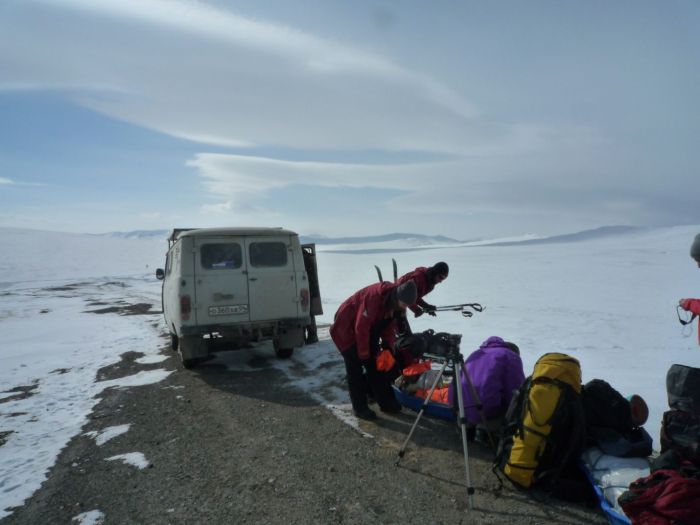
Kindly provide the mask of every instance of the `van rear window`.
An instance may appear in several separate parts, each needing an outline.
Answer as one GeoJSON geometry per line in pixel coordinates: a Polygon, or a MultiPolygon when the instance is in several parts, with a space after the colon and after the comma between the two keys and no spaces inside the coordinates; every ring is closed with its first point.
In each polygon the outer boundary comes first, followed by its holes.
{"type": "Polygon", "coordinates": [[[242,264],[242,249],[240,244],[236,243],[214,243],[201,246],[200,254],[202,267],[206,269],[231,269],[240,268],[242,264]]]}
{"type": "Polygon", "coordinates": [[[250,265],[253,267],[282,267],[287,265],[287,261],[288,253],[286,243],[282,242],[252,242],[249,247],[250,265]]]}

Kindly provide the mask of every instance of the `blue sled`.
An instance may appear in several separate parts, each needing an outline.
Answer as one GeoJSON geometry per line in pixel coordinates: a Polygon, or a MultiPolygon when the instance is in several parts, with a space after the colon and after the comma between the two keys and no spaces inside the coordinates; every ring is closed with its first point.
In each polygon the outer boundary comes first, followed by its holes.
{"type": "MultiPolygon", "coordinates": [[[[452,406],[431,401],[428,404],[425,409],[425,414],[433,417],[450,421],[456,421],[456,415],[452,407],[452,406]]],[[[396,399],[405,407],[416,412],[420,411],[425,400],[419,397],[409,395],[394,385],[392,385],[396,399]]]]}
{"type": "Polygon", "coordinates": [[[583,461],[580,461],[579,466],[586,476],[593,487],[599,500],[601,510],[603,511],[611,525],[631,525],[631,522],[627,516],[621,514],[612,507],[605,498],[603,491],[600,486],[598,486],[594,478],[585,465],[583,461]]]}

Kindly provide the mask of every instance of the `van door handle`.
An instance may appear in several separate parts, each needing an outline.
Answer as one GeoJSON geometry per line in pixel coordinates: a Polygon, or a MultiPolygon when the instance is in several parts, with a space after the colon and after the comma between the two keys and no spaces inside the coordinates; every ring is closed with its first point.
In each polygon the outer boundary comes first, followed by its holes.
{"type": "Polygon", "coordinates": [[[259,279],[255,277],[252,277],[248,279],[251,281],[256,281],[259,279]]]}

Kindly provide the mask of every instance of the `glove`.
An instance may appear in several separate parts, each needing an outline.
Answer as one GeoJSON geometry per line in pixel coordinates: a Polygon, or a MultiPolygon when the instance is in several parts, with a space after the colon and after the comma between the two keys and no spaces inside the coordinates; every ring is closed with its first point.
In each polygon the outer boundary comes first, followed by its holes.
{"type": "Polygon", "coordinates": [[[683,309],[687,311],[689,310],[688,305],[689,307],[689,299],[686,299],[684,298],[679,300],[678,305],[679,306],[683,309]]]}
{"type": "Polygon", "coordinates": [[[429,315],[435,317],[436,315],[436,306],[428,304],[426,304],[423,309],[429,315]]]}

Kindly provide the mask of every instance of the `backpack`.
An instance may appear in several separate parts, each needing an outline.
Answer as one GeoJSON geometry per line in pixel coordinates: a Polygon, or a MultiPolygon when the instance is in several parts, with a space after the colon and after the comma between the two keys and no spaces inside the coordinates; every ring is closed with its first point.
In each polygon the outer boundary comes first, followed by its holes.
{"type": "Polygon", "coordinates": [[[630,402],[608,383],[600,379],[594,379],[583,385],[583,401],[587,427],[596,427],[611,428],[621,434],[625,434],[631,431],[635,426],[632,421],[630,402]]]}
{"type": "Polygon", "coordinates": [[[633,422],[630,402],[608,383],[599,379],[593,379],[583,386],[582,395],[586,427],[586,434],[589,445],[596,445],[606,454],[621,457],[646,457],[652,454],[652,437],[641,427],[637,427],[633,422]]]}
{"type": "Polygon", "coordinates": [[[666,380],[666,385],[669,407],[673,409],[685,411],[700,417],[700,368],[695,368],[678,364],[674,364],[668,369],[666,380]]]}
{"type": "Polygon", "coordinates": [[[579,361],[562,353],[548,353],[539,358],[534,367],[533,373],[524,383],[513,398],[506,415],[506,421],[498,446],[494,467],[504,474],[515,486],[526,489],[535,485],[552,488],[564,470],[578,459],[585,443],[585,424],[581,393],[581,371],[579,361]]]}

